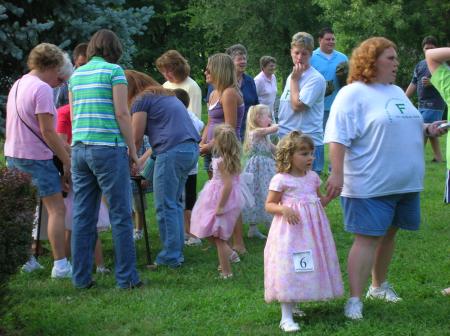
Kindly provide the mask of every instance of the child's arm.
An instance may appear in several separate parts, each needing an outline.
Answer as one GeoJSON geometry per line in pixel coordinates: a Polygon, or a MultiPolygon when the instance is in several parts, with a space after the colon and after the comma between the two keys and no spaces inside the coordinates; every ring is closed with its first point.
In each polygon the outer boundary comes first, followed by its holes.
{"type": "Polygon", "coordinates": [[[271,126],[265,127],[257,128],[253,130],[254,134],[260,137],[264,137],[264,136],[278,132],[278,124],[272,124],[271,126]]]}
{"type": "Polygon", "coordinates": [[[287,220],[289,224],[295,225],[295,224],[299,223],[299,217],[297,213],[291,208],[280,204],[281,198],[283,193],[271,190],[270,189],[266,200],[265,207],[266,211],[272,214],[277,215],[281,215],[287,220]]]}
{"type": "Polygon", "coordinates": [[[317,196],[318,196],[323,207],[325,207],[329,204],[332,199],[329,195],[322,195],[320,191],[320,187],[318,187],[316,191],[317,191],[317,196]]]}
{"type": "Polygon", "coordinates": [[[144,153],[139,159],[139,166],[142,167],[143,167],[148,158],[150,157],[152,153],[152,149],[150,148],[148,149],[144,152],[144,153]]]}
{"type": "Polygon", "coordinates": [[[223,162],[220,162],[218,166],[222,179],[223,183],[223,187],[222,192],[216,211],[216,215],[222,215],[223,213],[223,209],[226,203],[227,202],[232,189],[232,176],[226,171],[225,170],[223,166],[223,162]]]}

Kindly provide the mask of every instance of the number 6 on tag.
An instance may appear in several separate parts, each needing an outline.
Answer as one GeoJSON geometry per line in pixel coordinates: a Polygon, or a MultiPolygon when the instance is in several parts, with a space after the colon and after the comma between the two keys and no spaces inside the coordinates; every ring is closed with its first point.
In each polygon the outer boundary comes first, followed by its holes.
{"type": "Polygon", "coordinates": [[[310,272],[314,271],[314,265],[312,255],[312,251],[310,250],[306,250],[308,251],[303,251],[295,253],[293,253],[293,257],[294,267],[295,272],[310,272]]]}

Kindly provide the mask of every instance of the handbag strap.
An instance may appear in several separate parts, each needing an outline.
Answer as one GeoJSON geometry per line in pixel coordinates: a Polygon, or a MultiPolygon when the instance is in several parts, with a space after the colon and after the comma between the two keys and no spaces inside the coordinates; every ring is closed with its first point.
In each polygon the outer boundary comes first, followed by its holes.
{"type": "Polygon", "coordinates": [[[43,139],[22,119],[18,110],[17,100],[18,90],[19,85],[22,78],[18,81],[16,88],[15,97],[15,105],[17,114],[19,118],[26,127],[42,142],[47,148],[53,152],[53,151],[43,139]]]}

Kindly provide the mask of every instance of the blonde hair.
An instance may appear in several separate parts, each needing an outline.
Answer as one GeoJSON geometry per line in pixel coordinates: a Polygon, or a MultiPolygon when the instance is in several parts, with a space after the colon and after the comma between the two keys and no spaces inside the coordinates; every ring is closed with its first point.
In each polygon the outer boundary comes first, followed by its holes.
{"type": "Polygon", "coordinates": [[[308,136],[299,131],[292,131],[282,138],[278,144],[276,150],[275,161],[276,159],[276,169],[278,173],[289,173],[292,168],[292,158],[295,152],[307,148],[314,151],[314,144],[312,139],[308,136]]]}
{"type": "Polygon", "coordinates": [[[348,84],[357,81],[361,81],[367,84],[374,83],[377,75],[376,62],[378,58],[386,49],[391,48],[397,49],[396,45],[391,41],[383,37],[372,37],[362,42],[358,47],[354,49],[349,64],[349,73],[347,81],[348,84]]]}
{"type": "Polygon", "coordinates": [[[310,34],[306,32],[298,32],[292,36],[291,47],[291,48],[294,47],[303,48],[307,50],[312,54],[314,47],[314,39],[311,34],[310,34]]]}
{"type": "Polygon", "coordinates": [[[257,120],[260,117],[264,114],[267,114],[270,118],[271,114],[268,106],[263,104],[257,104],[259,105],[254,105],[249,108],[247,115],[245,136],[243,148],[244,153],[247,154],[251,150],[250,146],[251,144],[250,133],[254,130],[262,127],[258,125],[257,120]]]}
{"type": "Polygon", "coordinates": [[[223,123],[218,125],[214,128],[214,141],[213,154],[222,158],[223,159],[224,169],[231,175],[239,174],[241,171],[241,165],[240,161],[241,151],[241,146],[234,129],[228,124],[223,123]]]}
{"type": "Polygon", "coordinates": [[[239,91],[237,83],[237,79],[234,64],[232,58],[228,55],[224,53],[217,53],[208,58],[207,69],[208,69],[215,87],[219,92],[223,92],[226,88],[233,87],[239,91]]]}
{"type": "Polygon", "coordinates": [[[46,43],[41,43],[32,49],[28,57],[27,61],[27,65],[30,70],[44,71],[57,68],[59,70],[64,64],[64,54],[62,50],[54,44],[46,43]]]}

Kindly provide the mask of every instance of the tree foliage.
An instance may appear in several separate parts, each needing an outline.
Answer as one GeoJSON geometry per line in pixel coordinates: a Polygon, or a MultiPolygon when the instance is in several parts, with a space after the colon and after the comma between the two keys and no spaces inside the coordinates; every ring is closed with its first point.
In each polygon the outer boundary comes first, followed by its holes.
{"type": "Polygon", "coordinates": [[[281,73],[286,74],[291,68],[291,62],[289,54],[291,36],[298,31],[305,31],[314,35],[320,23],[318,19],[321,12],[320,7],[309,1],[300,1],[288,0],[284,1],[268,0],[253,1],[249,0],[231,0],[227,1],[213,0],[191,0],[189,7],[191,18],[190,27],[204,31],[205,45],[203,49],[207,56],[217,52],[222,52],[232,44],[241,43],[248,49],[249,57],[249,72],[255,75],[259,72],[259,58],[264,55],[270,55],[276,57],[281,73]]]}
{"type": "Polygon", "coordinates": [[[5,94],[12,81],[26,70],[25,64],[28,53],[36,44],[43,42],[53,43],[70,52],[78,43],[87,41],[94,32],[102,28],[107,28],[115,31],[120,38],[124,46],[124,55],[121,62],[130,65],[134,54],[137,50],[132,37],[143,34],[146,29],[146,25],[154,12],[152,8],[144,6],[139,8],[126,7],[126,0],[80,0],[58,1],[54,0],[40,1],[27,0],[29,1],[12,2],[4,1],[0,5],[0,66],[2,73],[0,87],[0,93],[5,94]]]}
{"type": "Polygon", "coordinates": [[[414,65],[424,56],[420,45],[423,38],[428,35],[434,35],[442,45],[446,45],[449,41],[450,2],[434,0],[381,0],[377,1],[361,0],[315,0],[313,1],[323,9],[322,19],[327,19],[331,22],[337,37],[337,48],[350,55],[354,47],[367,38],[374,36],[384,36],[397,44],[400,61],[400,65],[397,83],[403,87],[407,86],[411,78],[414,65]]]}

